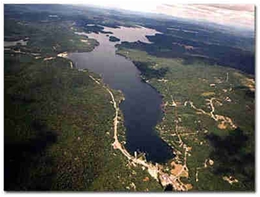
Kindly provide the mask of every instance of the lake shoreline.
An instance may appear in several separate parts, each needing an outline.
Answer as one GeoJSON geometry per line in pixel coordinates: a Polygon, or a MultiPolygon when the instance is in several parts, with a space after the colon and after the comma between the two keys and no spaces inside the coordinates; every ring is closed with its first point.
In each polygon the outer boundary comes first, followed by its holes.
{"type": "MultiPolygon", "coordinates": [[[[133,62],[125,57],[121,57],[116,51],[115,43],[110,42],[106,34],[92,34],[87,34],[88,38],[95,39],[99,44],[91,53],[70,53],[69,58],[73,61],[76,68],[87,69],[101,76],[103,82],[113,89],[122,91],[126,100],[120,103],[120,108],[124,115],[124,125],[126,128],[126,147],[133,155],[135,151],[144,152],[147,156],[147,160],[159,163],[164,163],[174,158],[173,149],[159,136],[159,132],[155,126],[161,122],[164,114],[161,106],[163,97],[155,88],[148,83],[140,76],[141,72],[136,67],[133,62]]],[[[113,34],[117,37],[120,38],[120,36],[113,34]]],[[[136,30],[132,28],[132,32],[136,30]]],[[[135,38],[136,34],[132,37],[135,38]]]]}

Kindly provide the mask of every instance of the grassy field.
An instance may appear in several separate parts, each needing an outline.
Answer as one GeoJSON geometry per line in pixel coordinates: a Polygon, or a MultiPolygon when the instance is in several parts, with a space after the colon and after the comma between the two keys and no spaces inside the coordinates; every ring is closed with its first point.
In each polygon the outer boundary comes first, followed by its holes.
{"type": "Polygon", "coordinates": [[[255,110],[254,83],[253,76],[248,75],[234,69],[215,65],[208,65],[202,62],[198,62],[191,64],[184,64],[182,59],[174,58],[160,58],[149,55],[143,51],[133,50],[120,47],[117,53],[126,57],[133,61],[140,70],[143,78],[158,90],[163,97],[163,105],[164,117],[162,122],[156,125],[160,135],[166,142],[172,146],[176,153],[175,161],[184,164],[184,143],[189,149],[187,159],[187,166],[189,170],[189,177],[182,180],[193,184],[193,190],[214,191],[245,190],[250,191],[254,191],[254,183],[255,165],[254,161],[255,137],[255,110]],[[230,184],[225,177],[235,182],[230,184]],[[211,99],[214,110],[213,112],[210,103],[211,99]]]}

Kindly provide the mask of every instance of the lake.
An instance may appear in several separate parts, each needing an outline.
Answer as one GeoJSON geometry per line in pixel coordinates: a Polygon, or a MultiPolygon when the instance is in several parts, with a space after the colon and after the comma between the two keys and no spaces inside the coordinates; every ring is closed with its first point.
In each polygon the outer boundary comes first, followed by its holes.
{"type": "MultiPolygon", "coordinates": [[[[139,71],[131,61],[115,53],[116,49],[115,45],[120,42],[110,42],[109,37],[105,34],[97,34],[93,33],[87,34],[83,32],[76,32],[77,34],[86,35],[97,40],[99,44],[92,52],[86,53],[69,53],[68,58],[72,60],[77,68],[86,69],[101,75],[104,83],[108,84],[111,88],[123,91],[125,99],[120,105],[120,109],[122,110],[124,117],[124,125],[126,128],[126,141],[125,148],[132,154],[136,151],[145,152],[147,160],[150,161],[162,163],[174,157],[172,149],[159,137],[157,132],[154,128],[163,115],[160,106],[162,102],[162,99],[158,92],[148,84],[141,80],[139,71]]],[[[135,28],[123,27],[114,29],[105,27],[104,31],[109,31],[113,32],[113,36],[117,37],[122,41],[128,41],[132,42],[139,41],[150,43],[144,35],[153,35],[156,33],[160,33],[152,29],[148,29],[143,27],[135,28]]]]}
{"type": "Polygon", "coordinates": [[[15,45],[19,44],[23,46],[27,45],[27,43],[28,41],[23,40],[19,40],[17,41],[4,41],[4,47],[17,46],[15,45]]]}

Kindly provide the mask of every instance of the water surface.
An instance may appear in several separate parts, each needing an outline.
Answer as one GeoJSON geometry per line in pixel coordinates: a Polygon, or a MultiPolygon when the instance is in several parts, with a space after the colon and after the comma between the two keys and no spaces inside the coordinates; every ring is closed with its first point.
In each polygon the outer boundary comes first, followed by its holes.
{"type": "MultiPolygon", "coordinates": [[[[162,119],[162,113],[160,106],[162,99],[156,90],[141,80],[138,70],[131,61],[121,56],[115,54],[116,49],[114,44],[118,43],[110,42],[106,34],[98,34],[92,33],[90,34],[85,34],[90,38],[95,38],[100,44],[92,52],[86,53],[70,53],[68,57],[74,62],[77,68],[86,68],[93,72],[100,74],[102,77],[104,82],[114,89],[121,90],[125,96],[125,100],[119,105],[124,115],[124,124],[126,128],[126,149],[133,154],[136,151],[145,152],[147,160],[158,162],[164,162],[173,157],[171,148],[163,141],[159,137],[154,128],[157,123],[162,119]]],[[[124,27],[120,33],[120,29],[106,28],[104,30],[114,32],[114,36],[118,37],[122,41],[131,41],[131,42],[139,40],[145,42],[149,42],[145,36],[146,35],[153,35],[157,31],[144,28],[128,28],[124,27]]]]}
{"type": "Polygon", "coordinates": [[[17,41],[4,41],[4,47],[17,46],[15,45],[19,44],[23,46],[27,45],[27,42],[29,41],[19,40],[17,41]]]}

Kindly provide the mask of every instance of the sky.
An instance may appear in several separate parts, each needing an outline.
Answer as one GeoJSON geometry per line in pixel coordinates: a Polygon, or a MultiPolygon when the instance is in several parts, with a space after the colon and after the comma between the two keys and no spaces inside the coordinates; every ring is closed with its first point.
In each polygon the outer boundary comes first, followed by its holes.
{"type": "Polygon", "coordinates": [[[95,5],[112,8],[117,8],[135,11],[144,12],[156,13],[161,14],[166,14],[171,16],[189,19],[204,21],[212,22],[224,25],[229,25],[246,28],[254,29],[254,4],[174,4],[175,1],[171,0],[152,0],[148,1],[140,0],[105,0],[85,0],[84,3],[92,5],[95,5]]]}

